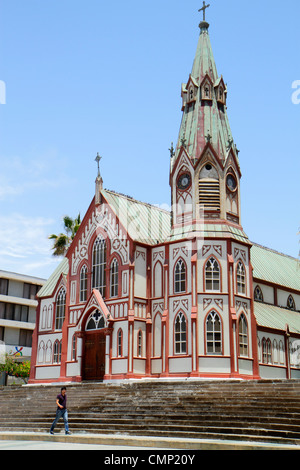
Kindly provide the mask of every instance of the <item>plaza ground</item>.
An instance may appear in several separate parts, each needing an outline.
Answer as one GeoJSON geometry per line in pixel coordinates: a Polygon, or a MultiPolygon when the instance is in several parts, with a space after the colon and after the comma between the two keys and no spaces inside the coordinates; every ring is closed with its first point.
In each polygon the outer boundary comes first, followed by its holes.
{"type": "Polygon", "coordinates": [[[194,451],[205,450],[257,450],[275,450],[279,451],[294,450],[300,450],[300,446],[294,445],[270,443],[239,441],[230,441],[202,439],[183,439],[140,436],[85,434],[76,433],[66,437],[63,433],[58,433],[53,436],[45,433],[7,432],[0,432],[0,450],[86,450],[117,451],[142,451],[173,452],[177,451],[190,453],[194,451]]]}

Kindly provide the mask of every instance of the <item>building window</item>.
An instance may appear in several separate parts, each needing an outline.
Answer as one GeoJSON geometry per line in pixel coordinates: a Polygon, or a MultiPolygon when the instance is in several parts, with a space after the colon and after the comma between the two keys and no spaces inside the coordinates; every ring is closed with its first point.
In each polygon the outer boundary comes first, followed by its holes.
{"type": "Polygon", "coordinates": [[[26,330],[20,329],[19,336],[19,346],[27,347],[31,348],[32,346],[32,336],[33,332],[30,330],[26,330]]]}
{"type": "Polygon", "coordinates": [[[267,339],[263,338],[262,343],[262,351],[263,363],[266,364],[272,364],[272,348],[270,339],[267,339]]]}
{"type": "Polygon", "coordinates": [[[61,363],[61,356],[62,342],[57,340],[56,340],[54,344],[53,355],[53,362],[54,364],[58,364],[61,363]]]}
{"type": "Polygon", "coordinates": [[[118,295],[118,284],[119,270],[119,266],[117,261],[116,258],[115,258],[111,264],[110,273],[110,296],[113,297],[117,297],[118,295]]]}
{"type": "Polygon", "coordinates": [[[218,263],[214,257],[210,258],[206,264],[205,269],[205,280],[206,290],[209,291],[219,291],[220,289],[220,268],[218,263]]]}
{"type": "Polygon", "coordinates": [[[123,355],[123,333],[122,329],[119,329],[118,331],[117,342],[118,340],[117,349],[117,355],[118,357],[122,357],[123,355]]]}
{"type": "Polygon", "coordinates": [[[199,204],[204,210],[204,218],[206,212],[211,213],[219,213],[220,209],[220,187],[219,176],[216,168],[209,163],[207,163],[200,172],[199,177],[199,204]]]}
{"type": "Polygon", "coordinates": [[[175,354],[186,354],[187,352],[187,330],[186,321],[185,317],[183,313],[179,313],[176,318],[175,323],[175,354]]]}
{"type": "Polygon", "coordinates": [[[288,299],[287,300],[287,308],[291,310],[294,310],[295,312],[296,308],[294,299],[292,295],[289,295],[288,299]]]}
{"type": "Polygon", "coordinates": [[[99,330],[105,328],[105,322],[104,318],[102,314],[99,310],[96,310],[89,318],[87,322],[86,329],[88,331],[95,330],[99,330]]]}
{"type": "Polygon", "coordinates": [[[4,327],[0,326],[0,341],[4,341],[4,335],[5,331],[4,327]]]}
{"type": "Polygon", "coordinates": [[[41,287],[41,286],[36,285],[34,284],[24,283],[23,290],[23,297],[26,299],[35,300],[37,292],[38,292],[41,287]]]}
{"type": "Polygon", "coordinates": [[[8,279],[0,279],[0,295],[8,295],[8,279]]]}
{"type": "Polygon", "coordinates": [[[245,294],[246,292],[246,279],[245,270],[244,266],[242,262],[240,262],[238,263],[237,272],[237,290],[239,294],[245,294]]]}
{"type": "Polygon", "coordinates": [[[84,265],[81,270],[80,275],[80,302],[86,302],[87,300],[87,267],[88,266],[84,265]]]}
{"type": "Polygon", "coordinates": [[[181,293],[186,292],[186,266],[183,260],[181,258],[177,263],[175,269],[175,293],[181,293]]]}
{"type": "Polygon", "coordinates": [[[216,312],[212,311],[208,316],[206,322],[206,346],[207,354],[211,354],[220,355],[222,354],[222,328],[221,321],[219,316],[216,312]]]}
{"type": "Polygon", "coordinates": [[[246,318],[244,314],[243,313],[240,317],[239,322],[239,352],[240,356],[247,357],[248,357],[248,327],[246,318]]]}
{"type": "Polygon", "coordinates": [[[189,98],[191,102],[194,98],[194,90],[192,86],[191,86],[189,90],[189,98]]]}
{"type": "Polygon", "coordinates": [[[0,303],[0,319],[12,320],[13,321],[28,322],[29,307],[21,305],[4,303],[0,303]]]}
{"type": "Polygon", "coordinates": [[[258,286],[256,286],[254,292],[254,300],[259,302],[263,302],[263,294],[261,288],[258,286]]]}
{"type": "Polygon", "coordinates": [[[138,335],[138,357],[142,357],[142,332],[143,331],[139,330],[138,335]]]}
{"type": "Polygon", "coordinates": [[[105,271],[106,269],[106,241],[102,238],[98,238],[95,243],[93,249],[93,278],[92,287],[99,290],[102,296],[105,297],[106,281],[105,271]]]}
{"type": "Polygon", "coordinates": [[[76,361],[76,336],[74,333],[72,340],[72,361],[76,361]]]}
{"type": "Polygon", "coordinates": [[[57,330],[61,330],[65,319],[66,298],[66,293],[64,288],[62,288],[59,292],[56,303],[56,310],[55,325],[55,329],[57,330]]]}

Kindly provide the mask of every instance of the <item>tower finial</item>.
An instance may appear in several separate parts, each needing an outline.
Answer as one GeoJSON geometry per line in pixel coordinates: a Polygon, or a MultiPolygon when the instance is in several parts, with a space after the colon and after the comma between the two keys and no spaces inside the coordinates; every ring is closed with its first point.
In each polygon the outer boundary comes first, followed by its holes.
{"type": "Polygon", "coordinates": [[[95,160],[97,162],[98,166],[98,178],[99,178],[101,177],[100,172],[100,162],[102,158],[99,154],[98,152],[97,155],[97,156],[95,160]]]}
{"type": "Polygon", "coordinates": [[[203,12],[203,20],[199,25],[199,27],[201,31],[201,33],[206,32],[208,32],[207,31],[209,27],[209,23],[206,22],[206,9],[210,7],[210,4],[207,5],[204,0],[203,3],[203,7],[197,11],[202,12],[203,12]]]}
{"type": "Polygon", "coordinates": [[[206,9],[210,7],[210,4],[206,5],[205,1],[203,1],[203,7],[197,11],[199,11],[199,12],[203,11],[203,22],[206,22],[206,9]]]}
{"type": "Polygon", "coordinates": [[[102,158],[99,154],[98,152],[95,161],[97,162],[98,168],[98,174],[95,183],[96,184],[95,191],[95,203],[96,205],[100,205],[101,201],[101,192],[103,188],[103,180],[100,173],[100,162],[102,158]]]}

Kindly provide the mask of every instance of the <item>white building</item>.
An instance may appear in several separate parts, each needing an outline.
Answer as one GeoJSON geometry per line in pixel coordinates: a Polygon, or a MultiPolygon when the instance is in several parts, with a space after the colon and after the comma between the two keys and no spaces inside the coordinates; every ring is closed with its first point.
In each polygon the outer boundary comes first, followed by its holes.
{"type": "Polygon", "coordinates": [[[36,295],[46,280],[25,275],[4,271],[0,271],[0,340],[4,345],[5,352],[25,360],[31,360],[32,335],[36,321],[36,311],[38,304],[36,295]]]}

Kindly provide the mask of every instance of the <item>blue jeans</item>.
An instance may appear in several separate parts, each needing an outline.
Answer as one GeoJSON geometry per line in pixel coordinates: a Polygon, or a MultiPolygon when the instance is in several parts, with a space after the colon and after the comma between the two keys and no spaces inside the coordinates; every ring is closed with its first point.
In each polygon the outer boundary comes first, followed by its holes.
{"type": "Polygon", "coordinates": [[[52,424],[51,429],[50,431],[53,432],[56,425],[60,418],[63,417],[65,429],[66,434],[67,433],[69,432],[68,419],[68,413],[67,409],[57,409],[56,416],[56,417],[52,424]]]}

